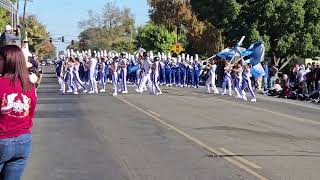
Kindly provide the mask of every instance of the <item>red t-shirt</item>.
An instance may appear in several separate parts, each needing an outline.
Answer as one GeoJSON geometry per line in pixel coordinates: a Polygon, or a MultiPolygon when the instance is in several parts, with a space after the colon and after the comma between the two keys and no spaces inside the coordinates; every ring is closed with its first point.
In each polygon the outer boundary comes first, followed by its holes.
{"type": "Polygon", "coordinates": [[[34,87],[28,92],[23,92],[22,90],[20,81],[16,81],[14,88],[7,77],[0,77],[0,135],[0,139],[11,138],[17,137],[23,134],[30,133],[30,130],[33,125],[33,120],[35,112],[37,98],[36,91],[34,87]]]}

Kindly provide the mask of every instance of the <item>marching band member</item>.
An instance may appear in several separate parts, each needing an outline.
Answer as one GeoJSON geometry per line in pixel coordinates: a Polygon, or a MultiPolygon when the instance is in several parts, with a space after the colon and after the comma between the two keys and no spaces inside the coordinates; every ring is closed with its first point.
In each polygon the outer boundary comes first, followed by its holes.
{"type": "Polygon", "coordinates": [[[188,85],[193,86],[195,86],[195,72],[193,64],[194,64],[194,59],[192,55],[190,58],[190,61],[188,65],[188,72],[189,80],[188,85]]]}
{"type": "Polygon", "coordinates": [[[223,91],[222,95],[225,95],[227,92],[227,87],[228,85],[229,96],[232,96],[232,86],[231,77],[232,67],[230,63],[226,61],[225,63],[224,72],[224,78],[222,87],[223,91]]]}
{"type": "Polygon", "coordinates": [[[152,88],[153,94],[159,95],[163,93],[162,92],[159,87],[158,83],[159,73],[159,63],[160,59],[159,57],[155,57],[154,60],[152,67],[152,88]]]}
{"type": "Polygon", "coordinates": [[[139,65],[139,68],[136,73],[136,77],[137,81],[136,79],[136,84],[137,88],[135,89],[139,89],[139,85],[140,86],[143,75],[143,71],[142,67],[143,61],[143,53],[139,53],[141,54],[137,54],[136,57],[137,61],[139,65]]]}
{"type": "Polygon", "coordinates": [[[65,93],[65,89],[64,74],[65,73],[64,70],[65,61],[64,63],[64,57],[61,57],[58,62],[57,61],[55,68],[56,66],[56,74],[58,78],[58,80],[60,87],[60,91],[63,95],[65,93]]]}
{"type": "Polygon", "coordinates": [[[241,93],[243,100],[247,101],[247,98],[245,94],[244,89],[247,88],[251,97],[252,97],[251,102],[256,102],[256,97],[251,84],[251,78],[250,80],[251,75],[250,68],[250,64],[248,63],[247,62],[244,66],[243,77],[242,88],[241,93]]]}
{"type": "MultiPolygon", "coordinates": [[[[171,66],[171,79],[172,77],[171,82],[172,86],[176,86],[177,82],[176,81],[176,77],[177,63],[178,60],[175,58],[173,58],[172,61],[170,68],[171,66]]],[[[180,57],[180,62],[181,60],[181,55],[180,57]]]]}
{"type": "Polygon", "coordinates": [[[73,67],[74,69],[73,59],[71,56],[67,62],[64,67],[65,69],[65,74],[64,78],[65,82],[67,85],[69,89],[67,92],[67,93],[71,93],[78,94],[75,84],[73,80],[73,67]]]}
{"type": "Polygon", "coordinates": [[[182,54],[182,56],[179,56],[177,61],[176,68],[176,73],[175,78],[176,76],[176,81],[175,85],[178,86],[179,86],[183,87],[181,80],[181,75],[182,65],[182,61],[185,61],[185,54],[182,54]]]}
{"type": "Polygon", "coordinates": [[[207,93],[211,93],[210,87],[210,85],[215,94],[219,94],[219,92],[215,84],[216,74],[217,65],[216,64],[216,60],[214,59],[213,58],[210,62],[208,69],[209,69],[209,77],[206,82],[205,85],[206,83],[206,91],[207,93]]]}
{"type": "Polygon", "coordinates": [[[194,88],[199,88],[200,77],[201,65],[200,63],[198,54],[195,55],[195,60],[193,65],[195,73],[195,81],[194,88]]]}
{"type": "Polygon", "coordinates": [[[186,59],[182,61],[181,65],[182,77],[181,87],[186,87],[187,85],[187,68],[188,64],[186,64],[190,61],[190,57],[187,53],[186,59]]]}
{"type": "Polygon", "coordinates": [[[100,60],[99,64],[98,65],[98,74],[100,75],[98,75],[100,78],[100,83],[102,87],[100,90],[101,94],[102,93],[106,92],[106,72],[105,74],[106,66],[106,61],[104,57],[103,56],[100,60]]]}
{"type": "Polygon", "coordinates": [[[146,87],[146,83],[148,83],[149,89],[151,93],[152,91],[152,83],[151,79],[152,63],[150,59],[154,57],[153,56],[152,52],[150,52],[150,56],[148,58],[146,52],[144,55],[145,60],[144,58],[143,69],[143,76],[141,82],[139,86],[139,89],[135,90],[138,92],[142,93],[144,91],[144,87],[146,87]]]}
{"type": "Polygon", "coordinates": [[[240,93],[242,92],[242,77],[243,69],[241,64],[236,64],[233,69],[233,70],[235,73],[235,79],[234,84],[235,82],[234,89],[236,93],[236,97],[237,99],[241,99],[242,97],[240,93]]]}
{"type": "Polygon", "coordinates": [[[94,51],[91,55],[91,57],[89,61],[88,67],[89,71],[89,79],[90,91],[87,93],[91,94],[98,93],[97,83],[96,80],[95,75],[96,77],[96,69],[98,61],[96,57],[96,53],[94,51]]]}
{"type": "Polygon", "coordinates": [[[171,69],[171,54],[168,54],[167,60],[166,58],[164,62],[165,66],[165,70],[166,84],[167,87],[172,85],[171,80],[172,80],[171,69]]]}
{"type": "Polygon", "coordinates": [[[73,80],[76,85],[78,89],[81,88],[82,88],[85,92],[86,88],[80,78],[79,72],[80,64],[79,59],[78,57],[74,59],[73,77],[73,80]]]}
{"type": "Polygon", "coordinates": [[[118,63],[119,59],[118,57],[114,57],[113,60],[113,61],[110,67],[112,75],[112,79],[113,87],[114,91],[113,96],[117,96],[118,88],[117,89],[118,81],[118,63]]]}
{"type": "Polygon", "coordinates": [[[120,89],[123,94],[127,94],[128,93],[127,84],[127,74],[128,58],[128,54],[122,53],[121,56],[120,63],[119,61],[120,74],[121,80],[120,85],[120,89]]]}

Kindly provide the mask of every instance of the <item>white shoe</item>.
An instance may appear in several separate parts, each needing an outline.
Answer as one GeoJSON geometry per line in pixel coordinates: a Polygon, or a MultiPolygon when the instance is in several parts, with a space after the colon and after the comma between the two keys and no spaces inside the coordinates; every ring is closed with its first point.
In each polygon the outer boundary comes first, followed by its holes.
{"type": "Polygon", "coordinates": [[[89,91],[88,94],[94,94],[96,92],[93,91],[89,91]]]}
{"type": "Polygon", "coordinates": [[[77,91],[72,93],[75,95],[78,95],[78,92],[77,91]]]}
{"type": "Polygon", "coordinates": [[[257,102],[257,100],[256,99],[252,99],[251,102],[257,102]]]}
{"type": "Polygon", "coordinates": [[[68,91],[65,92],[67,93],[72,93],[73,91],[72,90],[68,90],[68,91]]]}
{"type": "Polygon", "coordinates": [[[224,92],[220,94],[223,96],[227,94],[224,92]]]}
{"type": "Polygon", "coordinates": [[[105,93],[107,91],[105,89],[101,89],[100,92],[101,93],[105,93]]]}
{"type": "Polygon", "coordinates": [[[84,90],[83,93],[88,93],[88,90],[84,90]]]}
{"type": "Polygon", "coordinates": [[[232,96],[231,92],[230,94],[229,92],[229,96],[232,96]]]}
{"type": "Polygon", "coordinates": [[[240,96],[233,96],[237,99],[242,99],[242,97],[240,96]]]}
{"type": "Polygon", "coordinates": [[[122,94],[128,94],[128,91],[123,91],[122,94]]]}
{"type": "Polygon", "coordinates": [[[217,91],[215,91],[214,94],[219,94],[219,92],[217,91]]]}
{"type": "Polygon", "coordinates": [[[115,93],[113,93],[113,96],[117,96],[118,95],[115,91],[115,93]]]}
{"type": "Polygon", "coordinates": [[[183,88],[184,86],[185,85],[181,85],[179,86],[183,88]]]}
{"type": "Polygon", "coordinates": [[[242,99],[245,101],[247,101],[247,97],[245,96],[244,95],[242,99]]]}
{"type": "Polygon", "coordinates": [[[154,95],[161,95],[163,93],[159,92],[154,95]]]}
{"type": "Polygon", "coordinates": [[[138,89],[135,89],[136,92],[140,93],[142,92],[138,89]]]}

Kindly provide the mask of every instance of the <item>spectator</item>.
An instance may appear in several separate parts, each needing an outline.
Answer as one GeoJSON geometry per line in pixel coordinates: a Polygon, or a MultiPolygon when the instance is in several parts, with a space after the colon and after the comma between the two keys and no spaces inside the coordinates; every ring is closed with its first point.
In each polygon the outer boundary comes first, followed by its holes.
{"type": "Polygon", "coordinates": [[[268,95],[271,96],[278,96],[278,95],[280,96],[283,89],[282,88],[280,84],[280,82],[278,78],[275,82],[274,86],[268,91],[268,95]]]}
{"type": "Polygon", "coordinates": [[[21,179],[27,161],[31,151],[31,132],[32,122],[34,117],[36,104],[36,93],[34,85],[29,80],[29,74],[27,68],[25,59],[21,49],[17,46],[13,45],[9,45],[0,48],[0,61],[3,66],[0,79],[0,100],[1,104],[0,115],[0,161],[0,179],[5,180],[17,180],[21,179]]]}
{"type": "Polygon", "coordinates": [[[264,69],[265,73],[265,77],[264,75],[263,77],[264,91],[267,91],[270,87],[269,72],[270,74],[268,64],[265,62],[263,62],[262,65],[264,69]]]}
{"type": "Polygon", "coordinates": [[[312,66],[310,63],[308,63],[306,69],[305,73],[306,89],[306,94],[312,93],[314,90],[314,86],[312,85],[314,85],[313,81],[314,83],[314,78],[312,66]]]}
{"type": "Polygon", "coordinates": [[[318,64],[315,71],[315,89],[318,90],[320,89],[320,67],[318,64]]]}
{"type": "Polygon", "coordinates": [[[278,80],[278,71],[279,71],[277,67],[273,64],[270,69],[270,79],[271,83],[270,81],[270,87],[273,87],[276,80],[277,78],[278,80]]]}
{"type": "Polygon", "coordinates": [[[281,95],[281,97],[286,98],[290,97],[291,95],[291,89],[288,77],[285,73],[283,76],[282,85],[283,89],[281,95]]]}
{"type": "Polygon", "coordinates": [[[2,34],[0,38],[1,40],[0,46],[3,46],[12,44],[16,44],[20,43],[18,42],[20,38],[14,34],[13,29],[10,25],[6,25],[4,33],[2,34]]]}

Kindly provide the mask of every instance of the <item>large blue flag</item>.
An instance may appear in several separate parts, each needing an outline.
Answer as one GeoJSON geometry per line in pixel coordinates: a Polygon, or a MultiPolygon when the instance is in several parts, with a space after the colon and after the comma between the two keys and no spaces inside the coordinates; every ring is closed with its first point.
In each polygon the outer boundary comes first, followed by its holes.
{"type": "Polygon", "coordinates": [[[263,42],[257,42],[253,44],[249,47],[249,48],[245,50],[240,52],[241,56],[245,57],[249,57],[250,59],[250,63],[253,67],[254,66],[258,64],[264,60],[265,48],[263,42]]]}
{"type": "Polygon", "coordinates": [[[251,71],[250,69],[253,78],[256,79],[262,76],[265,76],[266,74],[262,65],[260,64],[262,63],[258,63],[257,65],[251,67],[251,71]]]}
{"type": "Polygon", "coordinates": [[[217,56],[222,58],[228,61],[230,61],[235,57],[239,57],[241,56],[240,52],[244,51],[247,49],[237,46],[231,49],[229,48],[227,48],[217,54],[217,56]]]}
{"type": "Polygon", "coordinates": [[[217,54],[217,56],[222,58],[228,61],[230,61],[234,59],[235,57],[239,57],[241,56],[240,52],[245,51],[245,49],[241,47],[240,47],[245,38],[245,36],[242,36],[241,40],[236,44],[234,48],[229,48],[225,49],[217,54]]]}

